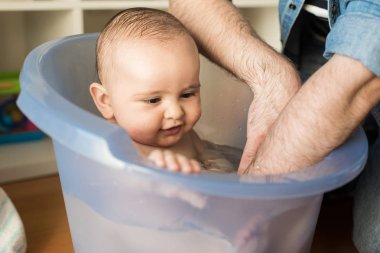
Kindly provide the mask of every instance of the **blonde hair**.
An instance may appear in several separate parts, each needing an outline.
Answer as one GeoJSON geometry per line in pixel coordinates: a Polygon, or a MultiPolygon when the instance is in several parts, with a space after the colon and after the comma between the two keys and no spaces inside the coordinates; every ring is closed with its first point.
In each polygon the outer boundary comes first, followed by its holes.
{"type": "Polygon", "coordinates": [[[189,32],[179,20],[169,13],[161,10],[146,8],[130,8],[117,13],[106,25],[102,31],[97,41],[96,50],[96,62],[100,84],[103,76],[103,71],[104,59],[110,56],[110,51],[113,45],[124,39],[136,39],[136,38],[156,40],[162,42],[173,40],[173,37],[187,35],[191,37],[189,32]]]}

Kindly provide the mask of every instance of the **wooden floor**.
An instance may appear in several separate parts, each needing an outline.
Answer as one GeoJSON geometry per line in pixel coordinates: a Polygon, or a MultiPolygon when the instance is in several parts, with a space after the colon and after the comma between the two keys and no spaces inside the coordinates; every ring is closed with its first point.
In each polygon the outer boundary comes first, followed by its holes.
{"type": "MultiPolygon", "coordinates": [[[[27,236],[28,246],[27,253],[74,253],[71,240],[58,175],[1,185],[10,197],[17,209],[24,223],[27,236]]],[[[352,200],[349,198],[341,198],[333,200],[324,201],[322,206],[311,253],[357,253],[353,245],[351,238],[351,226],[352,228],[351,214],[352,200]]]]}

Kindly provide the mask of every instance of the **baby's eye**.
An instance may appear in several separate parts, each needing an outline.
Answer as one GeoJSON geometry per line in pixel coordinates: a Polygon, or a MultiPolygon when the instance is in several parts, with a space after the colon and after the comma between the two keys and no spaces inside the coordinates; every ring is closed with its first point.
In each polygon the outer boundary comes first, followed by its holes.
{"type": "Polygon", "coordinates": [[[195,95],[195,93],[193,92],[188,92],[184,93],[180,96],[183,98],[189,98],[195,95]]]}
{"type": "Polygon", "coordinates": [[[152,98],[144,100],[144,102],[148,103],[149,104],[153,104],[157,103],[161,101],[161,98],[152,98]]]}

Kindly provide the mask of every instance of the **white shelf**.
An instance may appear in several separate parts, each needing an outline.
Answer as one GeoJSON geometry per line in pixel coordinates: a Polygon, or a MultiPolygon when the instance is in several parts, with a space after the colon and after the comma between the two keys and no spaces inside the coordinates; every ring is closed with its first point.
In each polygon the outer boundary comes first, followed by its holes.
{"type": "MultiPolygon", "coordinates": [[[[16,71],[20,69],[27,53],[37,46],[49,40],[60,38],[68,35],[100,31],[108,20],[117,12],[123,9],[138,6],[164,9],[168,9],[168,0],[115,0],[111,1],[99,0],[93,0],[89,1],[83,0],[45,0],[41,1],[35,0],[0,0],[0,23],[5,25],[0,26],[0,53],[1,57],[0,66],[0,72],[5,71],[16,71]]],[[[279,47],[279,30],[275,27],[278,26],[277,4],[277,0],[234,0],[233,3],[242,10],[258,32],[275,48],[279,47]],[[269,9],[270,15],[263,15],[263,13],[268,13],[269,9]]]]}
{"type": "Polygon", "coordinates": [[[250,8],[267,7],[274,7],[278,6],[278,0],[233,0],[234,5],[240,8],[250,8]]]}
{"type": "MultiPolygon", "coordinates": [[[[70,10],[75,8],[85,10],[100,10],[121,9],[133,7],[137,6],[141,7],[160,8],[168,8],[168,0],[141,0],[97,1],[76,0],[56,1],[33,1],[29,0],[13,1],[0,1],[0,11],[42,11],[65,10],[70,10]]],[[[278,2],[277,0],[234,0],[233,3],[238,7],[243,8],[247,8],[270,7],[277,6],[278,2]]]]}
{"type": "Polygon", "coordinates": [[[0,11],[4,12],[7,11],[48,11],[65,10],[69,10],[73,9],[76,5],[75,2],[71,2],[51,1],[45,1],[41,2],[37,1],[0,1],[0,11]]]}
{"type": "Polygon", "coordinates": [[[57,173],[55,157],[51,140],[46,137],[40,140],[21,143],[9,144],[4,144],[0,145],[0,183],[36,177],[44,175],[53,174],[57,173]]]}
{"type": "Polygon", "coordinates": [[[141,7],[145,7],[163,9],[167,9],[169,5],[168,1],[162,0],[153,0],[149,1],[143,0],[140,0],[136,1],[84,1],[80,2],[80,7],[84,10],[112,10],[130,8],[138,6],[141,7]]]}

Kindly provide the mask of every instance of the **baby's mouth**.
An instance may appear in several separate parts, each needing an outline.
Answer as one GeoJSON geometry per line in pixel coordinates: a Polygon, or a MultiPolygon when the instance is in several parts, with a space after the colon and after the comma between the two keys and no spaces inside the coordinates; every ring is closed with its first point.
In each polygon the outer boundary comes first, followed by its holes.
{"type": "Polygon", "coordinates": [[[163,129],[161,130],[164,134],[165,135],[167,136],[174,135],[178,134],[181,130],[182,129],[182,125],[180,125],[166,129],[163,129]]]}

